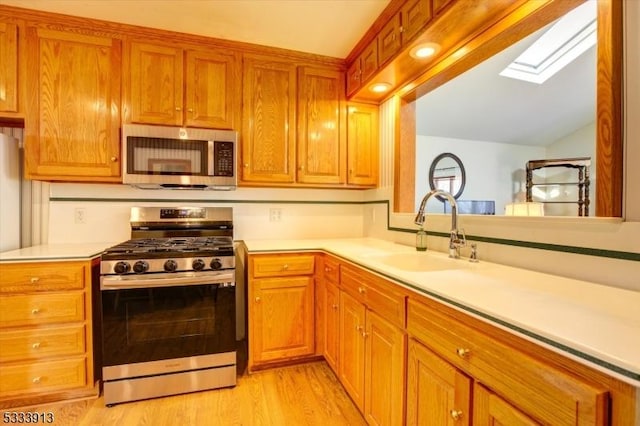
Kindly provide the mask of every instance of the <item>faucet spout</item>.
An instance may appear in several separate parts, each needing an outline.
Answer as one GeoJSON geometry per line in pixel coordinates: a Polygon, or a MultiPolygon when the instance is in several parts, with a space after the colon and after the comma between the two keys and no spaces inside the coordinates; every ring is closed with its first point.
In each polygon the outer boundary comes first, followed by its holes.
{"type": "Polygon", "coordinates": [[[423,197],[414,221],[415,225],[423,226],[426,218],[425,208],[428,200],[433,196],[441,196],[447,199],[451,206],[451,226],[449,248],[449,257],[456,258],[460,258],[460,247],[466,246],[466,239],[463,232],[461,240],[457,224],[457,211],[458,207],[455,198],[449,192],[438,189],[434,189],[429,192],[423,197]]]}

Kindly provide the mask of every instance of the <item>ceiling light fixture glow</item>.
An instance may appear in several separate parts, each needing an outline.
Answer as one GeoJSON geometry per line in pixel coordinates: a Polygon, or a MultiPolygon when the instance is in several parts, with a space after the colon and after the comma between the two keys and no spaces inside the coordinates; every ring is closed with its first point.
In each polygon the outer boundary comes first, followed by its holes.
{"type": "Polygon", "coordinates": [[[413,58],[420,59],[424,59],[430,57],[434,55],[439,51],[440,47],[437,43],[421,43],[411,49],[410,54],[413,58]]]}
{"type": "Polygon", "coordinates": [[[542,84],[548,79],[589,49],[597,43],[597,1],[591,0],[576,8],[560,19],[556,23],[500,73],[501,76],[542,84]]]}
{"type": "Polygon", "coordinates": [[[379,93],[383,93],[389,90],[391,86],[389,83],[384,82],[382,83],[377,83],[371,86],[370,89],[372,92],[379,93]]]}

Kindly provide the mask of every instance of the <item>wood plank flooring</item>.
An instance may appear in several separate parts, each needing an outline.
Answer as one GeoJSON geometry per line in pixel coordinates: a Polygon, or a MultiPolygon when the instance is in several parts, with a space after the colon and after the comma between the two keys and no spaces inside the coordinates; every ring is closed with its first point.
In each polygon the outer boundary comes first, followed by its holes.
{"type": "Polygon", "coordinates": [[[56,426],[122,426],[147,425],[152,426],[247,425],[300,426],[307,425],[330,426],[349,426],[366,425],[365,421],[325,361],[320,361],[258,372],[250,375],[241,375],[235,388],[213,390],[122,404],[107,408],[102,398],[64,403],[10,411],[53,411],[56,426]]]}

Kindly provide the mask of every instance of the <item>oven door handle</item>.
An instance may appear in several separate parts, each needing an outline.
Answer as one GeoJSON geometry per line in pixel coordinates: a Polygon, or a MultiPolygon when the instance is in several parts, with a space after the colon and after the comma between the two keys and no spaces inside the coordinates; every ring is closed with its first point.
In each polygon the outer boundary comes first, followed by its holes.
{"type": "Polygon", "coordinates": [[[115,290],[124,289],[143,288],[166,287],[180,285],[184,286],[188,285],[217,284],[226,287],[235,287],[235,274],[231,273],[221,273],[214,275],[203,275],[195,274],[187,276],[160,278],[159,277],[147,278],[140,276],[130,279],[124,278],[120,276],[116,277],[102,277],[100,286],[101,290],[115,290]]]}

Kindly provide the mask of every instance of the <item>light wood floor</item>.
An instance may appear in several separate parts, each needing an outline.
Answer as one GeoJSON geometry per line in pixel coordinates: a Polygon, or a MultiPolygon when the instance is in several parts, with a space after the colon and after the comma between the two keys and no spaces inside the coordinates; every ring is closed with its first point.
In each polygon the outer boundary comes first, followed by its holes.
{"type": "Polygon", "coordinates": [[[238,377],[236,388],[221,389],[122,404],[107,408],[102,398],[51,405],[31,410],[40,412],[53,411],[56,426],[115,425],[121,426],[146,425],[152,426],[245,425],[301,426],[306,425],[319,425],[323,426],[344,425],[354,426],[367,424],[326,363],[322,361],[263,371],[238,377]]]}

